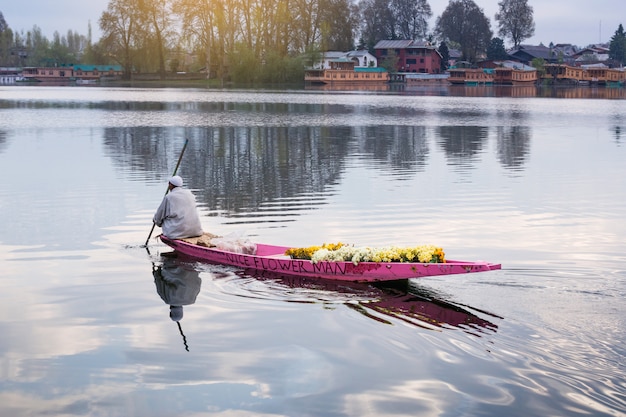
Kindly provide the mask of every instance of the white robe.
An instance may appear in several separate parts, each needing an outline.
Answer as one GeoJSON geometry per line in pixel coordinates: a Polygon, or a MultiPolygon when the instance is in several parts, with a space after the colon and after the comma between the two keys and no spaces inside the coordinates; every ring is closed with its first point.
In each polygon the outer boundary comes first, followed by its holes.
{"type": "Polygon", "coordinates": [[[169,238],[176,239],[199,236],[203,234],[201,224],[197,210],[195,196],[187,189],[179,187],[175,187],[165,196],[161,204],[155,214],[153,220],[156,225],[162,228],[163,234],[169,238]]]}

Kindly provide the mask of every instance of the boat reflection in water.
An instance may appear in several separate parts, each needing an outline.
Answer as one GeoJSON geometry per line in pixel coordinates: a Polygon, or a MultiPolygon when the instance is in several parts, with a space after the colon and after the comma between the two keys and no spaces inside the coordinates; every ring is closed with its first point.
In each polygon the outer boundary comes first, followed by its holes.
{"type": "Polygon", "coordinates": [[[180,323],[183,317],[183,306],[194,304],[201,288],[201,279],[198,272],[192,266],[179,261],[174,257],[167,254],[162,255],[162,264],[157,266],[153,263],[153,276],[157,292],[164,302],[170,306],[170,318],[177,323],[186,350],[189,351],[188,345],[180,323]]]}
{"type": "MultiPolygon", "coordinates": [[[[305,302],[340,303],[372,319],[385,324],[393,324],[393,320],[400,320],[419,327],[431,330],[446,328],[455,328],[478,336],[482,333],[491,333],[496,331],[498,326],[489,320],[503,319],[495,314],[445,300],[443,296],[421,286],[414,280],[407,280],[382,283],[358,283],[290,276],[255,270],[237,270],[233,272],[241,279],[251,279],[265,281],[268,289],[292,295],[300,290],[305,299],[286,299],[290,302],[305,302]]],[[[258,287],[255,294],[259,294],[258,287]]]]}
{"type": "Polygon", "coordinates": [[[466,306],[462,306],[443,299],[410,281],[407,289],[403,291],[392,288],[381,288],[382,295],[380,299],[372,302],[363,302],[349,306],[369,317],[388,323],[390,322],[379,315],[389,316],[417,326],[431,329],[442,327],[452,327],[461,329],[469,333],[478,334],[486,331],[493,332],[497,331],[497,325],[471,312],[473,310],[494,318],[502,319],[502,317],[466,306]]]}
{"type": "Polygon", "coordinates": [[[179,253],[169,252],[162,255],[162,266],[152,268],[157,291],[165,303],[171,306],[170,318],[177,322],[187,349],[186,340],[181,328],[182,306],[195,303],[201,284],[200,273],[209,273],[222,293],[237,297],[254,298],[294,303],[320,303],[326,306],[344,305],[368,318],[384,324],[391,324],[398,320],[429,330],[458,329],[476,336],[497,331],[498,326],[491,321],[503,319],[495,314],[446,300],[444,296],[422,286],[415,280],[406,280],[371,283],[360,283],[284,275],[272,272],[205,263],[200,263],[179,253]]]}

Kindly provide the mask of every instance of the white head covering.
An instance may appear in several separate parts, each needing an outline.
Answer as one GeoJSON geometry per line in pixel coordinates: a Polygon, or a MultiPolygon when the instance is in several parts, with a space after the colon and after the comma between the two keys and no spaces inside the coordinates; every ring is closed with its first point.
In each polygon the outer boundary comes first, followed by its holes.
{"type": "Polygon", "coordinates": [[[176,321],[177,322],[183,319],[183,307],[181,306],[176,306],[172,305],[171,307],[170,305],[170,317],[172,321],[176,321]]]}
{"type": "Polygon", "coordinates": [[[183,185],[183,180],[181,177],[176,175],[177,176],[174,176],[169,179],[169,183],[175,186],[176,187],[182,187],[183,185]]]}

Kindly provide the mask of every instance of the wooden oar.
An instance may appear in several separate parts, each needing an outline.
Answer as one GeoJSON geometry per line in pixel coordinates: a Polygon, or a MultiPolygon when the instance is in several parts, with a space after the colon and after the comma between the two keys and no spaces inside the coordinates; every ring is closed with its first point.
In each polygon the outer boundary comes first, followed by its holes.
{"type": "MultiPolygon", "coordinates": [[[[172,175],[173,176],[175,176],[179,167],[180,164],[189,140],[187,139],[186,139],[183,147],[177,162],[176,166],[172,175]]],[[[146,246],[147,247],[152,234],[156,225],[153,220],[153,224],[147,239],[144,246],[146,246]]],[[[169,184],[166,190],[165,194],[166,196],[169,191],[169,184]]]]}

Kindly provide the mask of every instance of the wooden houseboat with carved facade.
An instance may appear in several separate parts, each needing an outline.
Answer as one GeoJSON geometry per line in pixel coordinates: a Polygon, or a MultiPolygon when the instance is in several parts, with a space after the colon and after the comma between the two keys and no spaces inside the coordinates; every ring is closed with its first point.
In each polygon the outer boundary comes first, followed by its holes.
{"type": "Polygon", "coordinates": [[[501,85],[516,85],[533,84],[538,81],[537,70],[533,67],[521,64],[514,65],[503,65],[494,69],[494,83],[501,85]]]}
{"type": "Polygon", "coordinates": [[[475,68],[452,68],[448,70],[449,74],[448,81],[452,84],[478,85],[489,84],[493,84],[494,81],[493,70],[489,69],[475,68]]]}
{"type": "Polygon", "coordinates": [[[611,86],[613,85],[620,86],[626,84],[626,71],[621,68],[609,68],[603,65],[587,65],[576,67],[564,64],[548,64],[544,66],[546,71],[543,78],[549,80],[568,83],[587,84],[594,84],[611,86]]]}
{"type": "Polygon", "coordinates": [[[309,69],[305,70],[305,85],[340,85],[344,84],[371,85],[385,84],[389,82],[389,74],[386,69],[379,67],[355,67],[355,62],[350,59],[338,59],[329,61],[330,68],[318,69],[309,69]]]}

